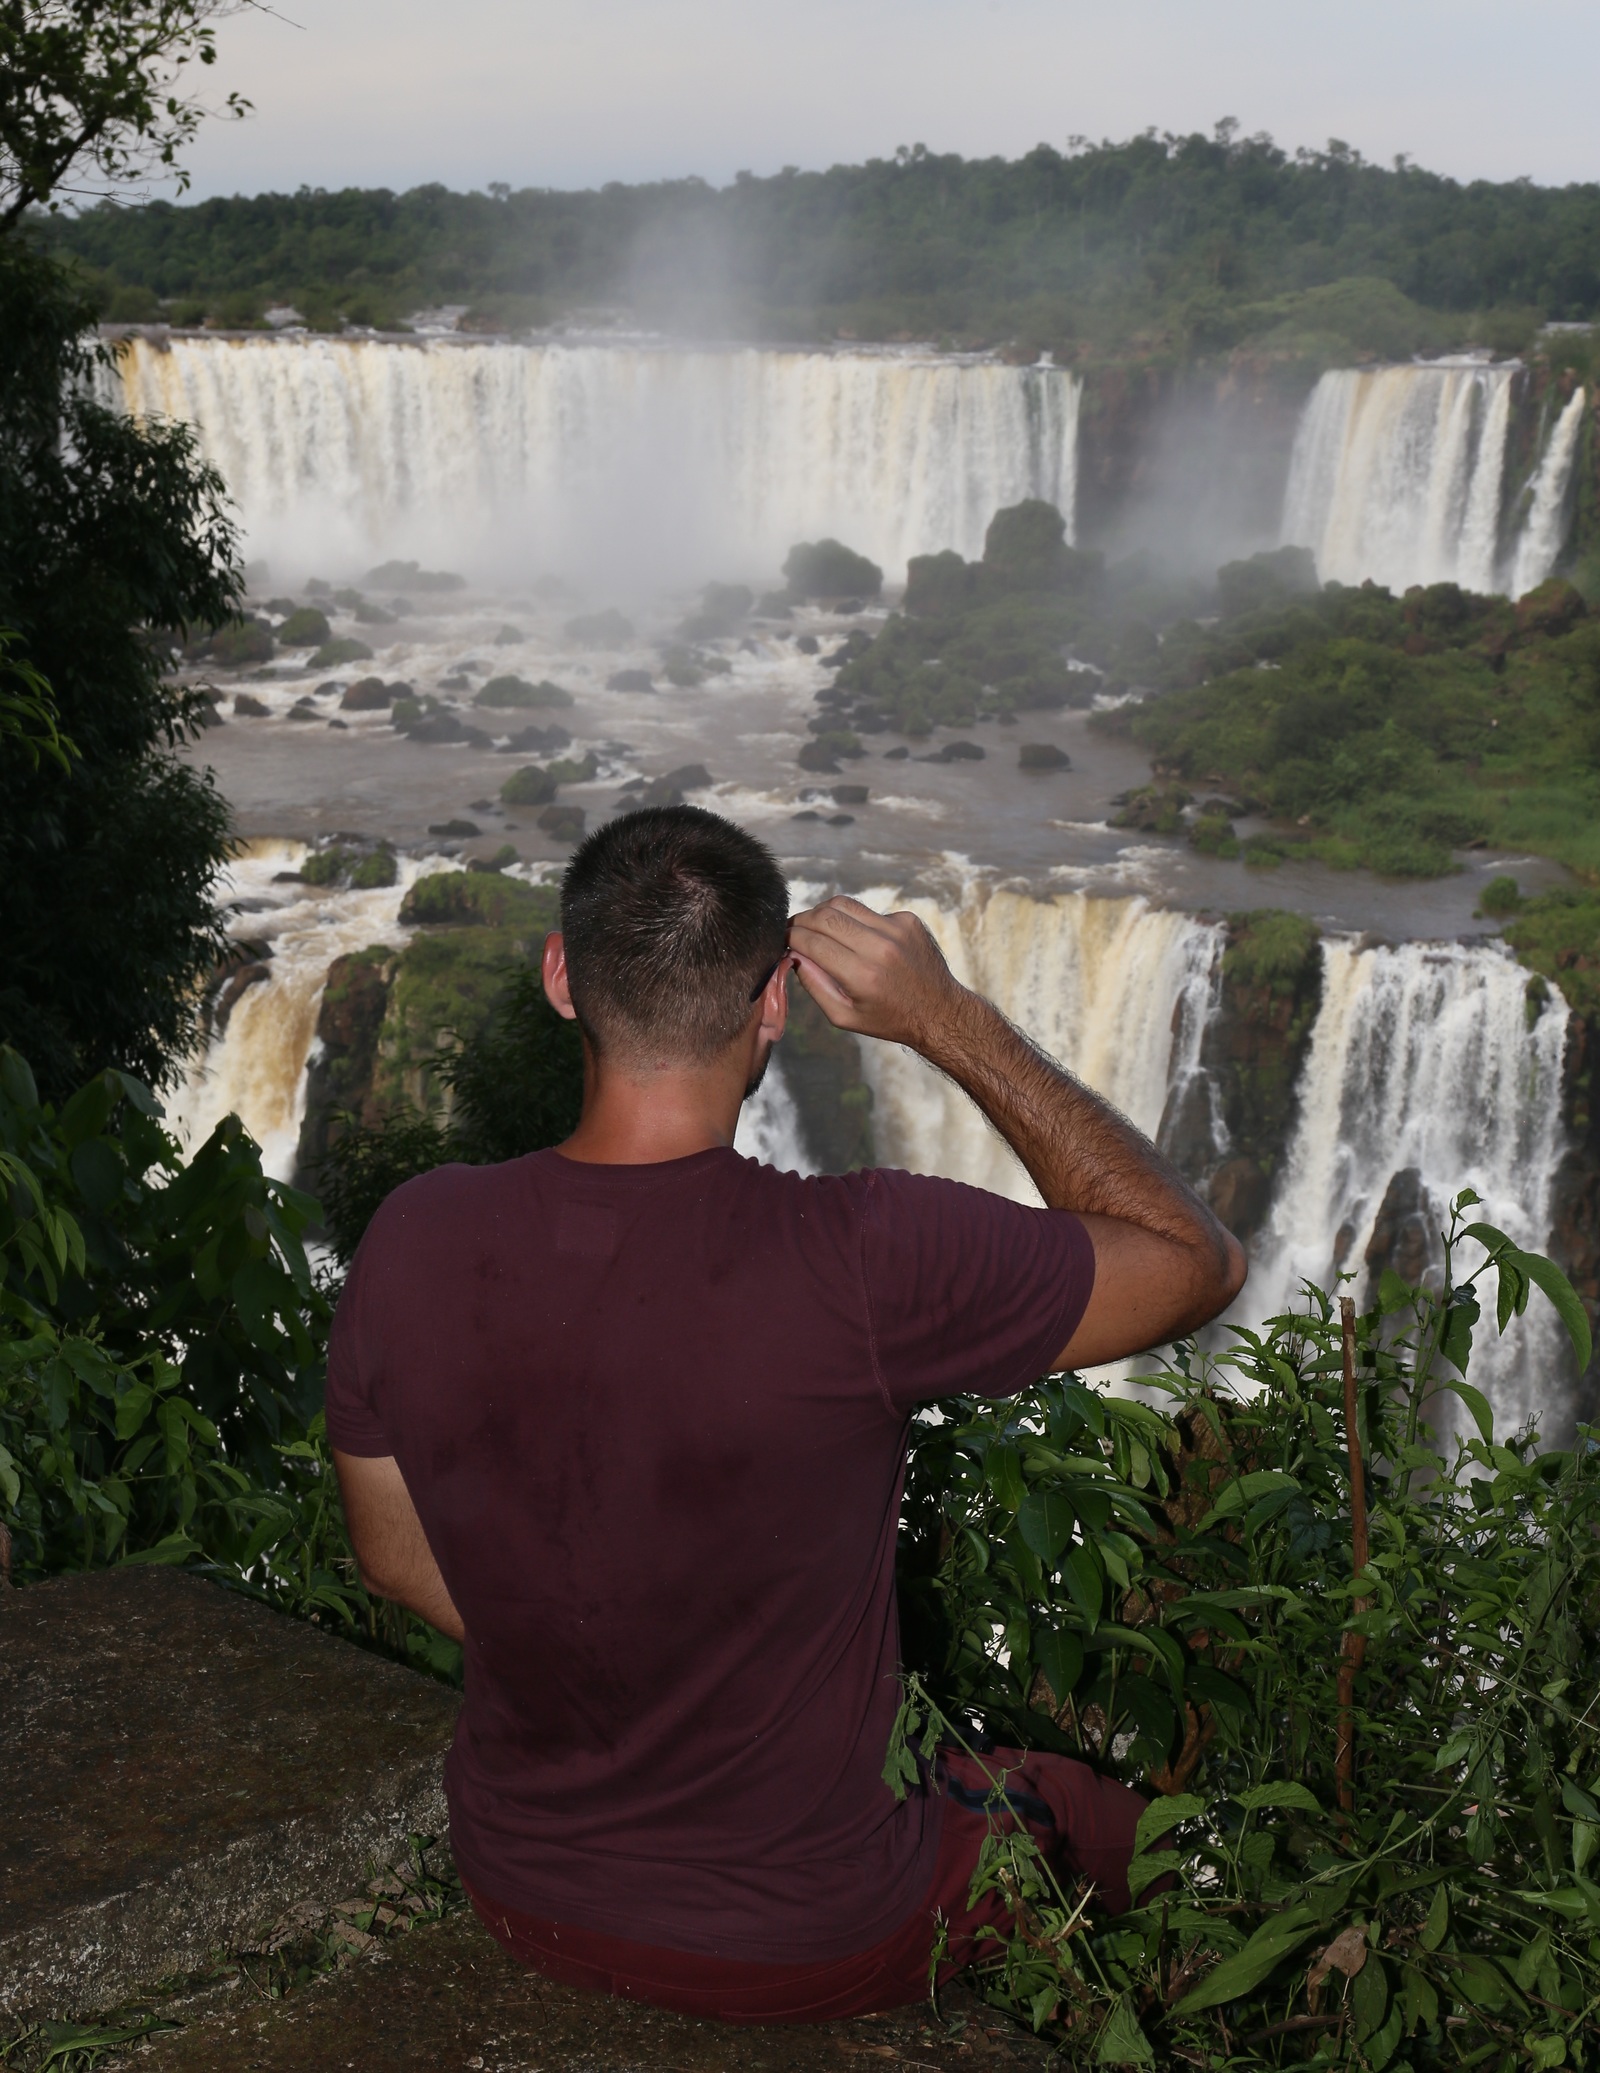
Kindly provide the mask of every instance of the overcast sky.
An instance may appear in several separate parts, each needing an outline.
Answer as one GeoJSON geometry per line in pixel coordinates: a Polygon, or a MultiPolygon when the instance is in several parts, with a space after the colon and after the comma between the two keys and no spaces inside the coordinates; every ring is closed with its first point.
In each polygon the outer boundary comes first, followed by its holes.
{"type": "Polygon", "coordinates": [[[1339,136],[1382,163],[1399,153],[1453,175],[1559,182],[1600,178],[1594,84],[1600,60],[1600,6],[1589,0],[1142,0],[281,0],[280,10],[225,21],[207,94],[237,88],[257,109],[242,125],[210,124],[188,156],[195,195],[343,185],[578,186],[698,174],[720,184],[742,167],[761,173],[888,155],[902,141],[972,155],[1017,153],[1076,134],[1120,139],[1143,129],[1206,130],[1227,114],[1291,147],[1339,136]]]}

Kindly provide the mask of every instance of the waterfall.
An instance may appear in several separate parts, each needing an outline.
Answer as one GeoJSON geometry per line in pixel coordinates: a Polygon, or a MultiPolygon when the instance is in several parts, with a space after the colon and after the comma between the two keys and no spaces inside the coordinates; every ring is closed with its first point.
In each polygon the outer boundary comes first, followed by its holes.
{"type": "Polygon", "coordinates": [[[1516,367],[1447,361],[1374,370],[1336,370],[1323,374],[1303,410],[1293,449],[1281,530],[1283,542],[1312,548],[1321,578],[1353,584],[1372,579],[1398,592],[1413,584],[1452,581],[1480,593],[1503,589],[1518,597],[1551,575],[1567,537],[1585,397],[1579,389],[1556,419],[1530,485],[1527,514],[1509,551],[1502,548],[1503,516],[1508,500],[1505,473],[1516,367]]]}
{"type": "Polygon", "coordinates": [[[329,339],[151,338],[135,335],[120,342],[108,393],[134,414],[187,421],[240,507],[251,553],[279,560],[296,581],[314,559],[337,570],[400,554],[522,581],[539,572],[659,580],[742,574],[768,579],[795,540],[833,535],[901,577],[911,554],[953,547],[975,558],[995,510],[1031,495],[1057,504],[1073,528],[1079,381],[1064,371],[916,352],[670,348],[640,344],[566,345],[329,339]]]}
{"type": "Polygon", "coordinates": [[[1471,363],[1326,372],[1305,406],[1294,443],[1282,529],[1283,541],[1312,548],[1321,578],[1354,584],[1370,578],[1393,589],[1448,580],[1482,592],[1495,589],[1500,512],[1514,370],[1471,363]]]}
{"type": "MultiPolygon", "coordinates": [[[[1300,1087],[1299,1115],[1270,1217],[1236,1316],[1251,1323],[1293,1305],[1302,1280],[1328,1286],[1335,1271],[1356,1271],[1356,1295],[1364,1294],[1364,1255],[1393,1177],[1414,1168],[1420,1180],[1420,1215],[1429,1234],[1444,1228],[1450,1196],[1468,1186],[1484,1199],[1474,1216],[1499,1226],[1520,1244],[1542,1250],[1549,1236],[1551,1182],[1561,1150],[1562,1071],[1568,1011],[1553,990],[1530,1023],[1527,975],[1502,944],[1415,943],[1368,948],[1353,940],[1325,939],[1323,997],[1300,1087]]],[[[1492,1302],[1477,1337],[1472,1379],[1490,1389],[1503,1422],[1552,1409],[1550,1376],[1561,1373],[1560,1333],[1536,1297],[1530,1317],[1503,1342],[1494,1331],[1492,1302]]],[[[1469,1266],[1483,1255],[1469,1247],[1469,1266]]]]}
{"type": "Polygon", "coordinates": [[[359,892],[297,888],[287,896],[270,892],[276,873],[297,870],[306,853],[304,843],[259,840],[245,845],[218,883],[219,904],[236,909],[231,933],[240,941],[264,940],[271,954],[265,980],[244,989],[168,1104],[168,1123],[187,1152],[196,1149],[227,1114],[235,1112],[262,1149],[264,1171],[281,1180],[292,1178],[306,1095],[306,1074],[328,971],[335,958],[377,944],[402,944],[410,934],[397,919],[404,893],[423,868],[439,869],[439,860],[402,860],[397,884],[389,889],[359,892]]]}
{"type": "Polygon", "coordinates": [[[1554,568],[1570,527],[1578,450],[1586,398],[1580,387],[1561,410],[1532,482],[1529,511],[1515,555],[1511,592],[1518,597],[1545,580],[1554,568]]]}
{"type": "MultiPolygon", "coordinates": [[[[1224,930],[1184,912],[1157,908],[1141,898],[1105,899],[1072,892],[1044,900],[974,885],[955,906],[879,892],[863,895],[871,906],[909,905],[928,924],[957,977],[991,999],[1030,1036],[1151,1135],[1159,1136],[1197,1071],[1205,1021],[1214,1001],[1224,930]]],[[[954,1177],[1024,1202],[1040,1199],[1020,1165],[963,1094],[916,1056],[895,1046],[863,1045],[863,1067],[873,1091],[877,1153],[881,1162],[954,1177]]]]}
{"type": "MultiPolygon", "coordinates": [[[[1301,1284],[1352,1271],[1361,1297],[1370,1278],[1366,1255],[1388,1198],[1388,1221],[1409,1226],[1413,1266],[1439,1264],[1437,1239],[1451,1194],[1470,1185],[1484,1200],[1477,1214],[1535,1250],[1548,1243],[1552,1178],[1562,1150],[1561,1093],[1568,1010],[1553,990],[1530,1009],[1526,974],[1500,942],[1380,944],[1325,938],[1323,995],[1299,1089],[1298,1116],[1236,1318],[1251,1324],[1296,1304],[1301,1284]],[[1390,1185],[1413,1174],[1402,1201],[1390,1185]]],[[[1228,1149],[1211,1111],[1201,1041],[1219,1000],[1222,925],[1138,899],[1067,893],[1041,899],[973,879],[955,898],[910,897],[886,887],[863,895],[879,911],[907,905],[929,926],[957,977],[992,999],[1014,1022],[1194,1171],[1211,1166],[1228,1149]]],[[[396,888],[359,894],[272,884],[304,854],[298,843],[256,843],[231,869],[223,895],[236,905],[235,935],[268,938],[269,978],[245,988],[172,1105],[174,1127],[192,1147],[232,1108],[262,1145],[268,1172],[292,1173],[321,993],[333,958],[375,943],[403,944],[398,912],[406,884],[441,860],[404,860],[396,888]]],[[[863,1043],[862,1068],[872,1092],[878,1161],[962,1180],[1023,1202],[1039,1199],[1019,1163],[955,1086],[901,1047],[863,1043]]],[[[1507,1422],[1565,1411],[1565,1357],[1554,1317],[1539,1302],[1503,1342],[1489,1317],[1480,1327],[1473,1372],[1507,1422]]],[[[809,1171],[803,1128],[779,1050],[762,1088],[741,1115],[736,1148],[787,1170],[809,1171]]],[[[825,889],[793,887],[802,905],[825,889]]]]}

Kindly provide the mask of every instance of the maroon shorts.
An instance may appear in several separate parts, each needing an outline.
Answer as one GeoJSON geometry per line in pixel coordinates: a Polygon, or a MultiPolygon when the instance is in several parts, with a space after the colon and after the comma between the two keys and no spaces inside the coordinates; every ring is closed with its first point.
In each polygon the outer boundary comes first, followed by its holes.
{"type": "MultiPolygon", "coordinates": [[[[1006,1923],[1008,1913],[999,1895],[989,1892],[970,1908],[967,1894],[990,1817],[984,1809],[990,1787],[982,1767],[960,1751],[940,1751],[937,1775],[944,1801],[940,1852],[929,1888],[905,1922],[874,1946],[845,1958],[810,1964],[757,1962],[666,1949],[526,1915],[466,1887],[478,1917],[514,1959],[562,1983],[729,2022],[808,2022],[864,2015],[917,2002],[928,1992],[930,1959],[939,1918],[947,1925],[950,1953],[939,1974],[946,1978],[972,1958],[977,1928],[1006,1923]]],[[[1002,1822],[1027,1828],[1068,1891],[1081,1879],[1093,1880],[1107,1909],[1124,1910],[1135,1826],[1145,1803],[1140,1796],[1078,1762],[1054,1755],[997,1749],[983,1760],[989,1770],[1006,1772],[1007,1810],[1002,1822]]]]}

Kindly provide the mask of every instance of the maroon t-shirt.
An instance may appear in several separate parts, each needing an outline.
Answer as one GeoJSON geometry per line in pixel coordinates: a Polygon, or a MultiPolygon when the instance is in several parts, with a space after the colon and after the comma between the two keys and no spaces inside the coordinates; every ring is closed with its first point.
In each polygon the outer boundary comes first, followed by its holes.
{"type": "Polygon", "coordinates": [[[329,1365],[327,1429],[344,1453],[396,1457],[467,1635],[465,1701],[446,1773],[453,1849],[471,1885],[516,1910],[670,1948],[761,1961],[826,1960],[865,1949],[911,1912],[931,1876],[938,1848],[938,1799],[895,1799],[880,1777],[899,1694],[894,1560],[908,1413],[920,1401],[954,1393],[1014,1393],[1045,1370],[1073,1332],[1093,1286],[1093,1247],[1077,1217],[1019,1206],[961,1184],[885,1170],[805,1179],[719,1149],[642,1167],[582,1164],[548,1151],[491,1168],[442,1167],[389,1197],[364,1238],[337,1310],[329,1365]]]}

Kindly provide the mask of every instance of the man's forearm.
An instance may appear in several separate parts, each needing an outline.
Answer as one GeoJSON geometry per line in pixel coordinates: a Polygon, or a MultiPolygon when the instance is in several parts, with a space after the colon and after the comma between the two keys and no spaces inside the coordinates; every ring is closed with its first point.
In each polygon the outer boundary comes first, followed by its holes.
{"type": "Polygon", "coordinates": [[[1222,1226],[1172,1165],[1110,1105],[1041,1052],[981,996],[966,989],[916,1048],[969,1095],[1019,1158],[1049,1207],[1115,1218],[1173,1242],[1214,1252],[1221,1263],[1231,1244],[1222,1226]]]}

